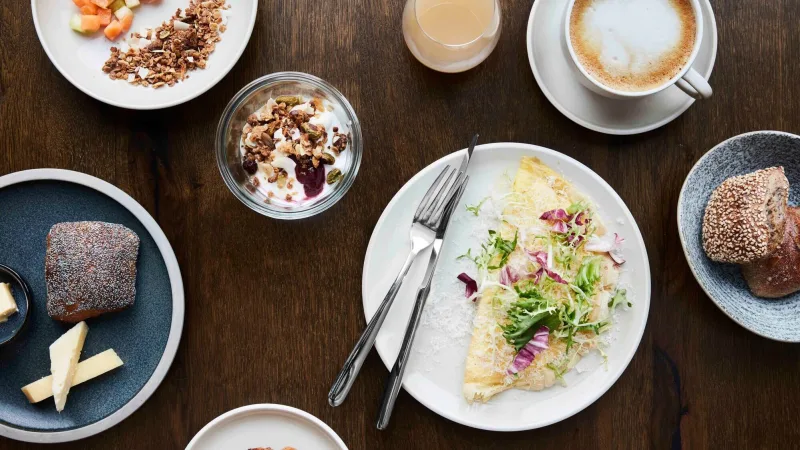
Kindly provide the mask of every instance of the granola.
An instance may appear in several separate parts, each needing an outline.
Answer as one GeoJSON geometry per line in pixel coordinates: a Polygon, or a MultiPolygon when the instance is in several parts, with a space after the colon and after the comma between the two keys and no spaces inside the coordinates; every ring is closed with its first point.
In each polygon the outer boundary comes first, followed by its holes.
{"type": "Polygon", "coordinates": [[[288,203],[296,203],[319,196],[344,178],[342,171],[346,166],[346,150],[350,139],[348,134],[328,102],[318,98],[305,99],[301,96],[278,96],[249,116],[242,130],[241,144],[242,168],[251,178],[251,184],[265,193],[268,201],[282,200],[288,203]]]}
{"type": "Polygon", "coordinates": [[[225,0],[190,0],[189,6],[184,10],[178,9],[171,19],[155,29],[147,29],[133,33],[128,41],[120,46],[111,48],[111,56],[105,63],[102,69],[113,80],[126,80],[132,84],[156,88],[173,85],[188,78],[191,70],[206,68],[209,57],[221,39],[221,35],[225,30],[230,7],[225,0]]]}

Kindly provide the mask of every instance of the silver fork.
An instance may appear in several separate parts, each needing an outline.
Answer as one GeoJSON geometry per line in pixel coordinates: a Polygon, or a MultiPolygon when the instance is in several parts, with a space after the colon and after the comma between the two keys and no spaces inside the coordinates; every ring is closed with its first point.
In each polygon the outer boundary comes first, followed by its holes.
{"type": "Polygon", "coordinates": [[[412,248],[400,272],[374,315],[359,339],[333,384],[328,396],[329,404],[333,406],[338,406],[343,402],[350,390],[366,358],[373,346],[377,335],[410,268],[418,254],[433,244],[447,206],[463,184],[465,179],[466,175],[453,169],[448,165],[442,171],[424,196],[415,213],[410,232],[410,237],[412,248]]]}

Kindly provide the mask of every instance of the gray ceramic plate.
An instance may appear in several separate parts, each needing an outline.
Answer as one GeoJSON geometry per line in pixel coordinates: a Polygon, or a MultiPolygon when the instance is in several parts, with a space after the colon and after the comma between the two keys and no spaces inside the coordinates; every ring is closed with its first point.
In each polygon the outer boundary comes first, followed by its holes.
{"type": "Polygon", "coordinates": [[[800,292],[775,300],[762,299],[754,296],[749,290],[737,265],[716,263],[707,258],[702,247],[701,233],[702,221],[706,204],[713,190],[727,178],[774,166],[783,166],[791,186],[789,204],[800,205],[800,136],[781,132],[759,131],[734,137],[718,145],[701,158],[690,172],[682,188],[678,204],[678,224],[680,237],[689,266],[700,285],[721,310],[739,324],[756,334],[775,340],[789,342],[800,342],[800,292]]]}
{"type": "Polygon", "coordinates": [[[14,340],[0,349],[0,436],[31,442],[60,442],[76,440],[99,433],[122,421],[142,405],[160,384],[174,358],[182,330],[184,310],[183,288],[179,268],[170,244],[152,217],[133,199],[117,188],[101,180],[81,173],[59,170],[44,169],[20,172],[0,177],[0,262],[17,270],[31,288],[30,311],[27,325],[14,340]],[[140,238],[135,304],[131,308],[87,320],[89,329],[81,360],[110,348],[114,349],[125,363],[121,368],[76,387],[70,391],[66,409],[59,415],[51,399],[31,406],[19,388],[49,374],[49,345],[71,326],[50,319],[46,311],[46,290],[44,278],[44,262],[47,232],[54,223],[85,220],[119,223],[133,230],[140,238]]]}

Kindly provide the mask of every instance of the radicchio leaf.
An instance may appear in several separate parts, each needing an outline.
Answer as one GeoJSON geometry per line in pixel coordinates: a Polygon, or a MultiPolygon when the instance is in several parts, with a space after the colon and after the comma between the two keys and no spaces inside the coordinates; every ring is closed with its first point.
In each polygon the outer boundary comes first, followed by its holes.
{"type": "Polygon", "coordinates": [[[535,252],[527,252],[528,256],[533,262],[537,263],[542,267],[534,275],[533,279],[535,284],[538,284],[541,280],[542,275],[546,273],[548,277],[560,284],[568,284],[559,274],[549,269],[549,257],[547,253],[542,251],[537,251],[535,252]]]}
{"type": "Polygon", "coordinates": [[[558,221],[553,223],[552,230],[557,233],[565,234],[569,231],[569,227],[567,223],[565,222],[558,221]]]}
{"type": "Polygon", "coordinates": [[[541,220],[549,220],[556,221],[567,222],[571,220],[571,216],[563,209],[558,209],[549,211],[543,213],[540,217],[541,220]]]}
{"type": "Polygon", "coordinates": [[[608,235],[601,237],[592,237],[587,243],[585,247],[587,251],[598,253],[607,253],[617,265],[621,265],[625,263],[621,247],[625,240],[616,233],[612,236],[608,235]]]}
{"type": "Polygon", "coordinates": [[[465,294],[466,298],[472,297],[478,290],[477,282],[465,273],[460,273],[457,278],[464,283],[465,283],[466,287],[465,294]]]}
{"type": "Polygon", "coordinates": [[[547,326],[542,326],[537,331],[532,338],[517,354],[507,371],[509,374],[513,375],[518,373],[530,366],[536,356],[543,351],[549,348],[548,340],[549,336],[549,330],[547,326]]]}
{"type": "Polygon", "coordinates": [[[511,286],[519,280],[520,276],[507,265],[500,271],[500,283],[505,286],[511,286]]]}

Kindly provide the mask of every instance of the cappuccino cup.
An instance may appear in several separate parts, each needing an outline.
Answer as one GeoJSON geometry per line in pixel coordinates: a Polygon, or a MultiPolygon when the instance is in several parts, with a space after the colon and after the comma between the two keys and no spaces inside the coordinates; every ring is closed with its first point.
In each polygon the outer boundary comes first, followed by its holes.
{"type": "Polygon", "coordinates": [[[592,91],[607,97],[624,99],[646,97],[675,85],[695,99],[705,99],[712,96],[712,88],[704,77],[691,67],[699,51],[703,34],[703,19],[699,0],[569,0],[564,28],[567,51],[581,83],[592,91]]]}

